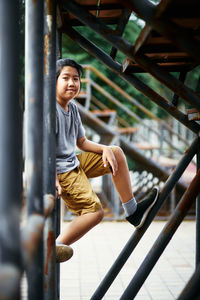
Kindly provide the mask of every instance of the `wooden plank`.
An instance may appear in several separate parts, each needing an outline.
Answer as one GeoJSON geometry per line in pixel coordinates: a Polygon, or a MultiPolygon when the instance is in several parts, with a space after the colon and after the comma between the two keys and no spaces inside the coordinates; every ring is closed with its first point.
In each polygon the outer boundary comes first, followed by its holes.
{"type": "Polygon", "coordinates": [[[115,129],[118,133],[123,134],[131,134],[137,132],[139,129],[136,127],[119,127],[115,129]]]}
{"type": "Polygon", "coordinates": [[[193,109],[187,109],[186,112],[187,116],[188,114],[188,119],[189,121],[194,120],[200,120],[200,111],[195,108],[191,108],[193,109]]]}

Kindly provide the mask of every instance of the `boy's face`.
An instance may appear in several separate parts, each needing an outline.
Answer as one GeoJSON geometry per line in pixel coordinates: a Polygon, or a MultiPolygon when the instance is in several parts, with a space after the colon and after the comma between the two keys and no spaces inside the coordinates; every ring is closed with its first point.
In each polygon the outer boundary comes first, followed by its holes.
{"type": "Polygon", "coordinates": [[[72,99],[79,93],[80,89],[80,80],[78,72],[76,68],[69,66],[64,66],[60,73],[60,74],[57,80],[56,91],[56,97],[58,101],[67,102],[68,102],[72,99]]]}

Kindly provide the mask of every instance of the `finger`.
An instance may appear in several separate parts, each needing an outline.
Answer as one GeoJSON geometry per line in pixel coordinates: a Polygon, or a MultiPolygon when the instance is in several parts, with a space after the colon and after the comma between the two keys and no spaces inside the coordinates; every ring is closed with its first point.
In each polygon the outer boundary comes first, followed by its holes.
{"type": "Polygon", "coordinates": [[[58,189],[58,193],[59,197],[60,197],[62,193],[62,189],[59,185],[58,189]]]}
{"type": "Polygon", "coordinates": [[[113,162],[113,161],[110,162],[111,170],[114,177],[116,175],[116,171],[115,166],[113,162]]]}
{"type": "Polygon", "coordinates": [[[105,158],[107,157],[103,157],[103,163],[104,167],[107,167],[108,163],[107,159],[105,158]]]}
{"type": "Polygon", "coordinates": [[[114,177],[116,174],[118,169],[118,165],[116,161],[117,160],[115,160],[111,162],[112,172],[114,177]]]}

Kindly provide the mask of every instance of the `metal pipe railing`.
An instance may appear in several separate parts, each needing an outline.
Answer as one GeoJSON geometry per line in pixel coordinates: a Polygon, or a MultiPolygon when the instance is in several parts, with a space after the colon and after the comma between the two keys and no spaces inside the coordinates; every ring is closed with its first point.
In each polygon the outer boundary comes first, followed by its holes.
{"type": "MultiPolygon", "coordinates": [[[[44,5],[43,1],[34,2],[30,0],[26,1],[25,51],[25,118],[26,122],[25,131],[25,164],[26,184],[27,208],[28,218],[35,214],[42,218],[43,218],[43,154],[41,150],[43,143],[43,67],[44,63],[43,56],[44,51],[43,34],[44,5]]],[[[43,243],[40,239],[36,254],[27,269],[28,287],[28,299],[43,299],[43,243]]]]}
{"type": "Polygon", "coordinates": [[[22,114],[19,97],[19,59],[20,55],[19,44],[19,1],[7,0],[9,1],[0,1],[0,37],[1,41],[0,50],[0,220],[1,224],[0,229],[0,299],[19,299],[20,291],[20,281],[22,265],[21,261],[20,244],[20,214],[22,199],[22,114]]]}
{"type": "Polygon", "coordinates": [[[173,145],[169,139],[168,140],[164,137],[163,137],[159,131],[153,128],[149,125],[143,122],[141,118],[135,113],[116,99],[109,93],[102,88],[97,84],[94,81],[90,80],[91,86],[93,87],[103,95],[107,98],[118,107],[120,107],[121,110],[125,112],[134,119],[138,122],[142,124],[143,126],[144,127],[148,129],[152,132],[159,138],[163,138],[164,141],[168,143],[171,147],[179,153],[182,154],[183,152],[174,145],[173,145]]]}
{"type": "MultiPolygon", "coordinates": [[[[83,65],[84,68],[92,71],[96,76],[100,78],[107,84],[111,87],[126,99],[149,117],[154,120],[158,121],[159,122],[170,132],[174,135],[175,135],[183,142],[189,146],[189,144],[187,140],[186,140],[179,134],[175,131],[165,122],[153,114],[145,107],[125,91],[104,75],[91,65],[83,65]]],[[[175,105],[177,105],[172,102],[172,104],[175,105]]],[[[89,83],[87,82],[86,82],[87,84],[89,83]]],[[[181,78],[182,80],[182,75],[181,78]]]]}

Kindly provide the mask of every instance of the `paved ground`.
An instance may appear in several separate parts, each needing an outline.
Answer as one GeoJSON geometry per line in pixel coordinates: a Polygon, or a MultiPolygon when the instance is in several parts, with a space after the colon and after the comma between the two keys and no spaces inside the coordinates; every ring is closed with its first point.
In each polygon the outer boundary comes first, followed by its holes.
{"type": "MultiPolygon", "coordinates": [[[[73,245],[74,255],[72,259],[65,263],[61,264],[61,300],[89,300],[101,281],[132,234],[134,229],[131,225],[126,222],[102,222],[79,241],[73,245]]],[[[193,272],[195,263],[195,222],[191,221],[185,221],[178,230],[143,286],[135,298],[137,300],[165,300],[176,299],[180,293],[193,272]]],[[[110,288],[103,299],[108,300],[118,300],[134,275],[143,260],[160,232],[165,225],[165,221],[154,221],[147,231],[110,288]]]]}

